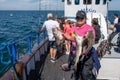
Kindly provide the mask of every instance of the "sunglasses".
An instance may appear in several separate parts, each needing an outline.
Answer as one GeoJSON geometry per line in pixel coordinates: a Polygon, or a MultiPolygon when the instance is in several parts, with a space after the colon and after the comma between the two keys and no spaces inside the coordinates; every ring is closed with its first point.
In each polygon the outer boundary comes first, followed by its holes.
{"type": "Polygon", "coordinates": [[[85,18],[82,18],[77,16],[76,19],[77,21],[81,21],[85,18]]]}

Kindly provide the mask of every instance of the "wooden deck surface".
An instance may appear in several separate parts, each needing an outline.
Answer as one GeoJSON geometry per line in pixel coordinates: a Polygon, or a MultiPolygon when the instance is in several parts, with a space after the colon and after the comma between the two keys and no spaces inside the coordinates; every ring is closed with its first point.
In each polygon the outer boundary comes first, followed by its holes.
{"type": "Polygon", "coordinates": [[[72,77],[71,76],[73,72],[73,70],[69,71],[66,71],[66,72],[61,69],[60,65],[61,65],[67,62],[68,56],[69,55],[62,55],[58,56],[58,57],[55,63],[52,63],[50,60],[50,55],[48,54],[43,54],[45,55],[41,55],[41,61],[40,62],[36,62],[36,70],[33,70],[31,71],[29,77],[28,75],[29,78],[27,79],[32,80],[75,80],[70,78],[72,77]]]}

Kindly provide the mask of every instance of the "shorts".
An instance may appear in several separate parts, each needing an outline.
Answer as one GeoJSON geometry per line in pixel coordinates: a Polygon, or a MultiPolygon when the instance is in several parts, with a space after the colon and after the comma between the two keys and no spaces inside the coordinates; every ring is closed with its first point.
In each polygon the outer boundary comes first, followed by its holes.
{"type": "Polygon", "coordinates": [[[49,44],[50,48],[57,49],[56,42],[57,41],[49,41],[49,44]]]}

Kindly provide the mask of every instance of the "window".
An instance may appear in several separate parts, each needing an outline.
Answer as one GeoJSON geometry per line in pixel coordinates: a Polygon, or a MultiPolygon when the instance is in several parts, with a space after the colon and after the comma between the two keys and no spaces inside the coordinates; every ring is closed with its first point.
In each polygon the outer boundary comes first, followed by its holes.
{"type": "Polygon", "coordinates": [[[108,0],[103,0],[103,4],[106,4],[106,1],[108,0]]]}
{"type": "Polygon", "coordinates": [[[71,0],[67,0],[67,4],[70,5],[71,4],[71,0]]]}
{"type": "Polygon", "coordinates": [[[75,0],[75,4],[78,5],[79,5],[80,0],[75,0]]]}
{"type": "Polygon", "coordinates": [[[83,3],[84,4],[91,4],[92,2],[92,0],[84,0],[83,3]]]}
{"type": "Polygon", "coordinates": [[[65,0],[62,0],[63,3],[65,0]]]}
{"type": "Polygon", "coordinates": [[[100,0],[96,0],[95,4],[100,4],[100,0]]]}

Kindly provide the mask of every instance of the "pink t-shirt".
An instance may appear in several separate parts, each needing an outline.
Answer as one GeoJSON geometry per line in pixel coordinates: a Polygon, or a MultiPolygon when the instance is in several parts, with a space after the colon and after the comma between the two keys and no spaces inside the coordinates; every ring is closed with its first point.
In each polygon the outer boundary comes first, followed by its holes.
{"type": "MultiPolygon", "coordinates": [[[[73,26],[71,29],[70,35],[71,34],[74,32],[79,35],[84,36],[85,36],[88,31],[91,30],[93,31],[94,35],[95,38],[95,32],[93,27],[87,24],[86,24],[81,27],[73,26]]],[[[72,41],[72,46],[75,47],[76,47],[76,43],[74,37],[72,35],[70,40],[72,41]]],[[[73,53],[75,53],[75,50],[73,50],[73,53]]]]}

